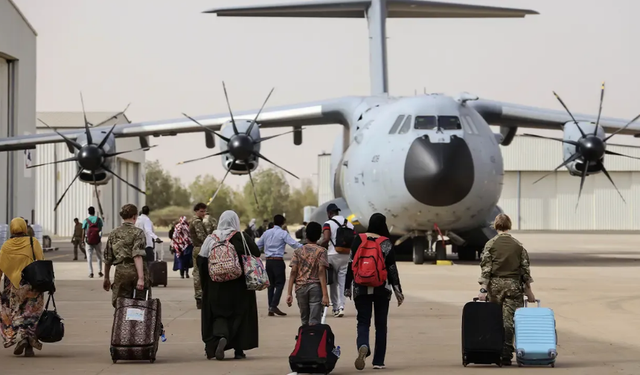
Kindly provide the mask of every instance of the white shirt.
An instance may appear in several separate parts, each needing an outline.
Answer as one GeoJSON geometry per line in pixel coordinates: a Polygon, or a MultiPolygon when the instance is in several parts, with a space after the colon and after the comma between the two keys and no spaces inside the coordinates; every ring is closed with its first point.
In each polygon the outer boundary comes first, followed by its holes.
{"type": "MultiPolygon", "coordinates": [[[[323,232],[329,225],[331,232],[331,241],[329,242],[327,255],[339,254],[335,249],[334,244],[336,240],[337,230],[340,227],[333,220],[337,221],[342,226],[345,220],[344,216],[337,215],[325,222],[323,226],[323,232]]],[[[346,226],[351,229],[354,229],[354,227],[348,220],[346,226]]]]}
{"type": "Polygon", "coordinates": [[[158,238],[158,236],[154,234],[153,225],[149,217],[141,213],[136,221],[135,226],[141,229],[145,232],[146,240],[146,247],[154,247],[154,240],[158,238]]]}

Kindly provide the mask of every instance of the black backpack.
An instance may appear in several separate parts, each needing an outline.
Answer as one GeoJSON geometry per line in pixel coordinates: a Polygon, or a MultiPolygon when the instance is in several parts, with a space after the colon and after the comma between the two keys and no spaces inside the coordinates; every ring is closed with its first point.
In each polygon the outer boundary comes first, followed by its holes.
{"type": "Polygon", "coordinates": [[[334,247],[338,253],[349,253],[354,239],[356,235],[355,230],[348,227],[347,225],[348,221],[345,219],[343,224],[341,224],[337,221],[333,219],[330,219],[338,225],[338,228],[336,232],[336,240],[334,244],[333,242],[334,247]],[[340,251],[344,249],[344,251],[340,251]],[[345,250],[348,249],[348,251],[345,250]]]}

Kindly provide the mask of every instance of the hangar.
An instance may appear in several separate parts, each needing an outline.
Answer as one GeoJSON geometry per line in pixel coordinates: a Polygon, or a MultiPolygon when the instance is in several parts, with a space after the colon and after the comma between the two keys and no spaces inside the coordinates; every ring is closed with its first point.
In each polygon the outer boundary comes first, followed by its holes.
{"type": "MultiPolygon", "coordinates": [[[[588,176],[585,181],[579,204],[576,210],[580,181],[580,176],[571,176],[564,167],[534,185],[535,181],[546,174],[551,172],[563,161],[562,148],[558,142],[517,135],[509,146],[501,146],[504,163],[504,176],[502,193],[498,205],[512,218],[514,230],[533,231],[640,231],[640,160],[614,156],[606,156],[604,164],[621,193],[626,203],[621,198],[603,173],[588,176]]],[[[331,154],[320,154],[318,158],[318,205],[334,198],[330,168],[331,154]]],[[[640,147],[607,146],[608,150],[635,157],[640,157],[640,147]]]]}
{"type": "MultiPolygon", "coordinates": [[[[9,137],[35,133],[36,93],[36,43],[37,33],[17,7],[12,0],[0,0],[0,137],[9,137]]],[[[0,213],[0,223],[7,223],[14,217],[20,216],[29,219],[33,222],[35,202],[34,198],[35,186],[35,180],[28,172],[25,167],[28,157],[32,154],[33,150],[0,153],[0,213]]]]}
{"type": "MultiPolygon", "coordinates": [[[[94,206],[98,212],[98,203],[93,185],[76,180],[54,212],[55,204],[76,175],[77,167],[76,162],[69,162],[43,166],[28,170],[35,175],[36,187],[35,223],[42,225],[45,234],[69,237],[73,235],[73,219],[77,217],[81,221],[87,217],[87,207],[94,206]]],[[[139,207],[145,204],[145,196],[113,176],[107,184],[97,187],[104,213],[104,232],[107,233],[120,224],[119,210],[124,204],[131,203],[139,207]]],[[[145,185],[144,172],[145,153],[141,150],[117,156],[114,172],[129,182],[143,190],[145,185]]],[[[58,131],[73,129],[84,130],[83,112],[38,112],[37,117],[58,131]]],[[[64,143],[38,145],[34,164],[49,163],[65,159],[72,156],[64,143]]],[[[115,124],[130,123],[129,119],[118,111],[111,112],[87,112],[87,120],[98,127],[108,129],[115,124]]],[[[141,146],[137,138],[116,139],[117,150],[122,151],[137,149],[141,146]]],[[[37,127],[38,133],[50,133],[50,129],[38,122],[37,127]]]]}

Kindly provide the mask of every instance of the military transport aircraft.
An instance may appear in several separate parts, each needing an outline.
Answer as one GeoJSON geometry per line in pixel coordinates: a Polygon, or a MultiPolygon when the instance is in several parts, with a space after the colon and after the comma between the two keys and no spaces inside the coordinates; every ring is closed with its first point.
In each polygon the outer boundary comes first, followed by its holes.
{"type": "Polygon", "coordinates": [[[437,94],[408,97],[389,96],[386,48],[386,19],[390,17],[405,18],[507,18],[538,14],[530,10],[411,0],[339,0],[335,1],[308,1],[304,3],[218,9],[207,11],[222,16],[261,17],[317,17],[366,18],[369,26],[371,96],[351,97],[234,113],[118,125],[108,131],[87,128],[85,132],[67,131],[56,134],[27,135],[0,139],[0,151],[28,149],[44,143],[67,142],[83,182],[101,184],[109,175],[108,162],[115,154],[115,137],[140,137],[141,148],[149,148],[146,136],[165,136],[204,131],[206,146],[213,149],[216,136],[223,140],[219,154],[228,173],[249,174],[258,166],[259,158],[271,162],[260,152],[261,128],[292,127],[296,146],[302,143],[301,127],[341,123],[345,131],[336,139],[331,158],[332,180],[335,199],[320,206],[311,219],[322,222],[326,219],[325,207],[335,202],[358,229],[366,226],[371,213],[385,213],[392,235],[403,245],[412,244],[414,263],[424,263],[425,253],[435,243],[437,260],[446,257],[445,241],[435,241],[437,234],[447,238],[460,259],[474,259],[488,239],[495,234],[489,224],[501,210],[497,205],[501,193],[503,178],[503,161],[499,145],[510,145],[519,127],[563,129],[563,138],[550,138],[562,143],[564,160],[557,169],[565,166],[572,175],[581,177],[580,190],[587,175],[603,172],[611,180],[604,165],[604,155],[626,156],[605,149],[608,141],[614,134],[636,134],[640,128],[623,119],[601,117],[602,104],[597,115],[571,114],[559,97],[563,110],[550,110],[482,99],[466,92],[453,97],[437,94]],[[500,134],[494,134],[489,125],[500,126],[500,134]],[[95,177],[87,178],[86,170],[95,177]]]}

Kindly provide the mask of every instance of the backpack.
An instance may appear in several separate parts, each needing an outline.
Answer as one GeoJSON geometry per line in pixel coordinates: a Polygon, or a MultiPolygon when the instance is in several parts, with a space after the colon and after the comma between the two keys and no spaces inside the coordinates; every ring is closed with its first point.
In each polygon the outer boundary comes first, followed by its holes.
{"type": "Polygon", "coordinates": [[[87,221],[89,224],[86,235],[86,240],[87,244],[91,245],[95,245],[100,243],[101,242],[100,235],[100,229],[99,224],[102,220],[98,217],[95,223],[92,223],[87,217],[87,221]]]}
{"type": "Polygon", "coordinates": [[[211,250],[208,259],[208,268],[211,279],[215,282],[225,282],[239,278],[243,273],[236,250],[233,244],[230,243],[230,239],[238,232],[235,231],[230,234],[228,238],[224,240],[220,240],[217,236],[213,235],[212,236],[216,241],[211,250]]]}
{"type": "Polygon", "coordinates": [[[332,242],[336,251],[341,254],[350,254],[352,244],[356,234],[355,230],[348,227],[347,224],[347,219],[344,220],[344,224],[341,225],[339,222],[334,219],[330,219],[338,225],[336,233],[336,239],[335,243],[332,242]]]}
{"type": "Polygon", "coordinates": [[[358,248],[354,257],[352,265],[352,269],[354,276],[354,282],[359,285],[370,287],[378,287],[383,285],[387,279],[387,273],[384,256],[380,244],[388,238],[367,233],[365,234],[360,234],[361,244],[358,248]]]}

